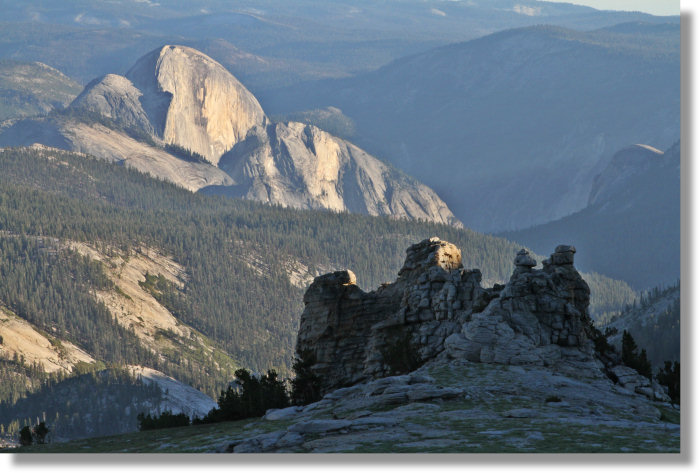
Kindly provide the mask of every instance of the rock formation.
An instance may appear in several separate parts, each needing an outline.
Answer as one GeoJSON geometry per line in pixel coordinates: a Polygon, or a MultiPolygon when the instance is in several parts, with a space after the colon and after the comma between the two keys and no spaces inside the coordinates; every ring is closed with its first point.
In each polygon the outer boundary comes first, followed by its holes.
{"type": "Polygon", "coordinates": [[[542,270],[534,270],[535,262],[523,249],[515,259],[516,268],[510,280],[498,297],[483,312],[473,313],[469,321],[463,325],[460,332],[450,335],[444,343],[450,357],[467,359],[471,361],[511,364],[528,364],[551,365],[570,353],[569,347],[577,351],[574,355],[592,356],[593,344],[588,340],[585,330],[587,324],[590,290],[573,265],[575,248],[561,245],[550,258],[544,261],[542,270]]]}
{"type": "Polygon", "coordinates": [[[302,209],[325,209],[373,215],[390,215],[396,217],[432,221],[458,226],[462,225],[434,191],[416,180],[389,166],[357,147],[314,126],[295,122],[289,122],[257,127],[249,133],[244,141],[222,156],[219,164],[235,181],[236,185],[217,190],[229,195],[302,209]]]}
{"type": "Polygon", "coordinates": [[[243,139],[253,126],[265,124],[266,117],[256,98],[231,74],[220,64],[198,51],[184,46],[167,45],[144,56],[128,71],[127,76],[144,94],[143,105],[158,135],[167,143],[179,145],[202,155],[216,165],[221,155],[243,139]]]}
{"type": "Polygon", "coordinates": [[[433,237],[409,247],[405,262],[396,281],[367,293],[356,286],[353,272],[342,271],[317,277],[304,295],[305,310],[302,315],[296,349],[299,357],[314,361],[312,371],[320,378],[322,393],[363,381],[413,371],[427,361],[443,358],[473,362],[556,367],[561,370],[593,370],[602,373],[616,364],[596,352],[592,338],[595,334],[588,313],[590,290],[574,266],[574,246],[560,245],[544,263],[542,269],[535,269],[536,263],[526,250],[521,250],[515,257],[515,269],[508,283],[488,289],[481,287],[481,272],[463,269],[460,250],[448,242],[433,237]]]}
{"type": "Polygon", "coordinates": [[[78,97],[72,102],[71,107],[76,110],[83,110],[101,115],[110,118],[120,125],[127,128],[136,128],[150,134],[154,134],[154,129],[149,121],[148,117],[141,104],[140,99],[143,95],[141,91],[135,87],[129,79],[115,74],[108,74],[89,83],[78,97]]]}
{"type": "Polygon", "coordinates": [[[196,191],[250,199],[272,204],[303,209],[322,209],[430,221],[462,227],[461,223],[434,191],[398,170],[389,166],[355,146],[316,127],[295,122],[271,124],[257,100],[240,82],[221,65],[204,54],[189,47],[168,45],[144,55],[124,76],[109,74],[91,82],[64,113],[45,118],[23,120],[0,127],[0,146],[30,145],[36,142],[90,154],[100,158],[122,163],[196,191]]]}

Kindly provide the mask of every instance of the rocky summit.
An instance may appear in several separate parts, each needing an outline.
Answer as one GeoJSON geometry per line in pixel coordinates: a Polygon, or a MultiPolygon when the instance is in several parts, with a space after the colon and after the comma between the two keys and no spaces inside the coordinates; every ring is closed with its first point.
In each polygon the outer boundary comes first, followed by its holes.
{"type": "Polygon", "coordinates": [[[227,452],[544,452],[678,452],[680,447],[679,413],[662,387],[620,363],[619,356],[600,347],[600,333],[594,328],[588,314],[590,289],[574,267],[575,247],[561,244],[539,269],[526,249],[516,253],[513,274],[507,284],[483,289],[480,271],[463,269],[460,250],[452,244],[433,237],[409,247],[397,280],[368,293],[358,287],[352,271],[340,271],[317,277],[306,291],[296,350],[298,357],[307,362],[320,385],[322,399],[309,405],[269,410],[263,418],[231,433],[226,443],[204,447],[227,452]]]}
{"type": "Polygon", "coordinates": [[[317,277],[306,292],[296,352],[303,358],[313,359],[325,392],[363,380],[405,372],[439,356],[476,362],[516,365],[531,364],[545,366],[574,362],[592,368],[596,366],[592,327],[588,313],[590,289],[574,266],[574,246],[560,245],[538,270],[535,261],[524,248],[515,257],[515,268],[508,284],[485,288],[481,286],[481,271],[463,269],[460,250],[450,243],[432,237],[410,247],[397,281],[367,294],[357,286],[353,272],[343,271],[317,277]]]}

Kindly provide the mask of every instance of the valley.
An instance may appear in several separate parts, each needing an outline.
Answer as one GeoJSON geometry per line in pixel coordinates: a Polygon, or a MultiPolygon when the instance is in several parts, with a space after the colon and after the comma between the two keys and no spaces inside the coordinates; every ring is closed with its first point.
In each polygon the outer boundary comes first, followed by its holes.
{"type": "Polygon", "coordinates": [[[0,452],[376,453],[681,452],[681,442],[681,324],[688,324],[681,291],[681,179],[688,167],[689,139],[681,134],[681,18],[533,0],[241,1],[106,0],[65,2],[7,0],[0,21],[0,452]]]}
{"type": "MultiPolygon", "coordinates": [[[[482,268],[484,281],[504,281],[510,273],[510,257],[520,246],[506,240],[448,226],[357,215],[287,209],[246,201],[199,195],[138,172],[83,155],[42,147],[2,150],[1,156],[0,202],[2,227],[21,230],[23,236],[4,236],[2,242],[25,245],[39,272],[42,265],[73,260],[89,266],[94,274],[91,286],[74,288],[66,295],[83,297],[100,317],[104,341],[99,346],[90,341],[94,328],[87,331],[60,311],[45,312],[49,294],[20,283],[21,294],[1,297],[8,307],[26,307],[22,316],[40,330],[51,331],[57,339],[80,345],[95,361],[91,369],[99,369],[101,363],[144,365],[196,387],[214,398],[239,365],[259,370],[274,368],[284,374],[289,373],[303,290],[298,278],[309,278],[330,270],[351,267],[362,275],[361,286],[371,289],[392,278],[400,265],[405,242],[436,234],[447,235],[465,248],[465,264],[482,268]],[[126,338],[132,351],[110,351],[114,343],[123,346],[110,332],[126,338]],[[38,314],[24,304],[36,299],[38,314]],[[39,245],[36,235],[53,235],[39,245]],[[383,262],[376,262],[375,251],[385,256],[383,262]]],[[[589,276],[596,294],[607,293],[606,299],[594,299],[595,310],[603,311],[632,302],[635,293],[624,283],[593,275],[589,276]]]]}

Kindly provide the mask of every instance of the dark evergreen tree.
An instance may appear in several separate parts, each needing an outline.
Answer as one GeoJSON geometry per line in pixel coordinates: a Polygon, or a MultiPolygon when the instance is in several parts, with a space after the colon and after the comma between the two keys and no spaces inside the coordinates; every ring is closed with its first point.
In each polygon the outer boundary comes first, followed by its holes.
{"type": "Polygon", "coordinates": [[[144,413],[137,414],[138,429],[142,431],[187,426],[190,425],[190,418],[184,413],[173,414],[169,409],[156,416],[151,416],[151,414],[144,415],[144,413]]]}
{"type": "Polygon", "coordinates": [[[627,330],[623,331],[621,353],[623,363],[628,366],[632,367],[636,360],[638,347],[634,339],[630,333],[627,330]]]}
{"type": "Polygon", "coordinates": [[[662,385],[668,387],[668,393],[674,403],[680,404],[681,398],[681,376],[680,363],[676,361],[672,362],[670,361],[666,361],[663,368],[660,368],[656,376],[657,381],[662,385]]]}
{"type": "Polygon", "coordinates": [[[293,369],[295,376],[291,382],[292,389],[291,397],[293,405],[306,405],[321,399],[320,382],[320,378],[310,369],[316,362],[315,357],[310,353],[302,353],[300,357],[295,358],[293,365],[293,369]]]}
{"type": "Polygon", "coordinates": [[[636,365],[635,369],[641,374],[651,380],[652,378],[652,369],[651,364],[647,357],[646,349],[642,349],[637,359],[636,365]]]}
{"type": "Polygon", "coordinates": [[[265,375],[258,377],[254,376],[248,370],[240,369],[236,371],[236,379],[226,390],[221,392],[218,402],[218,407],[209,412],[201,422],[216,422],[238,420],[253,417],[261,417],[268,409],[289,407],[290,403],[289,398],[284,381],[278,379],[275,371],[271,370],[265,375]]]}
{"type": "Polygon", "coordinates": [[[19,436],[20,434],[19,442],[20,440],[20,445],[24,446],[28,446],[32,444],[33,442],[33,438],[31,430],[29,426],[24,426],[20,431],[19,436]]]}
{"type": "Polygon", "coordinates": [[[51,431],[49,429],[46,425],[44,421],[43,421],[33,427],[32,431],[37,444],[44,444],[46,439],[47,434],[51,431]]]}
{"type": "Polygon", "coordinates": [[[642,348],[641,353],[638,353],[638,348],[634,339],[630,333],[625,330],[622,337],[622,360],[623,364],[636,370],[642,375],[650,379],[652,378],[652,373],[651,364],[647,357],[646,350],[642,348]]]}

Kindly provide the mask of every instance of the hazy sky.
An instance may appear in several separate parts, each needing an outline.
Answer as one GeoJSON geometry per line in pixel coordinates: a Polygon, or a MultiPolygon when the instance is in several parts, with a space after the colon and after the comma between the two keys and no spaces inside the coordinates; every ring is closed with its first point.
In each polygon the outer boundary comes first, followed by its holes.
{"type": "MultiPolygon", "coordinates": [[[[571,3],[589,6],[597,9],[606,10],[617,10],[640,11],[650,13],[656,15],[679,15],[680,11],[680,0],[559,0],[565,3],[571,3]]],[[[556,1],[554,0],[543,0],[546,1],[556,1]]]]}

